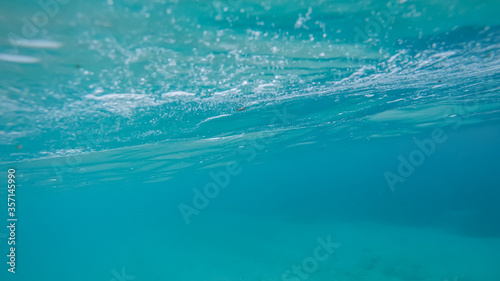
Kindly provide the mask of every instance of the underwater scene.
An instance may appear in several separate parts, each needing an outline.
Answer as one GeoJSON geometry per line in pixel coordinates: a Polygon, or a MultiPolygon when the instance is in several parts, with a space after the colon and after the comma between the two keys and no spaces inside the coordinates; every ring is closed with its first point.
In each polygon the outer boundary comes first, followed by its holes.
{"type": "Polygon", "coordinates": [[[0,253],[2,281],[162,281],[500,281],[500,1],[492,0],[150,0],[0,0],[0,253]]]}

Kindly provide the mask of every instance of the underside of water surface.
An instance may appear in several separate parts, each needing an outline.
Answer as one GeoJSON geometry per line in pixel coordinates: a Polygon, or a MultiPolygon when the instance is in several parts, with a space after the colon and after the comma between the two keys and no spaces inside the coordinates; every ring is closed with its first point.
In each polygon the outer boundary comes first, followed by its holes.
{"type": "Polygon", "coordinates": [[[453,0],[431,1],[403,0],[340,1],[252,0],[177,1],[97,0],[0,1],[0,201],[0,240],[1,280],[97,280],[112,281],[169,280],[180,281],[349,280],[500,281],[500,161],[500,2],[453,0]],[[10,187],[9,177],[15,179],[15,190],[10,187]],[[17,218],[15,231],[7,227],[17,218]]]}

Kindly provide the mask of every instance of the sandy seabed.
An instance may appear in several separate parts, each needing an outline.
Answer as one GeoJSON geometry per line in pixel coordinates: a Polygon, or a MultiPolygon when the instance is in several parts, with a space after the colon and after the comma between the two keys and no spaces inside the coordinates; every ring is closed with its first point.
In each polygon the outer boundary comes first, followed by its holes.
{"type": "MultiPolygon", "coordinates": [[[[497,265],[500,258],[500,238],[488,237],[469,237],[439,229],[391,225],[372,222],[338,222],[330,221],[302,222],[272,218],[231,216],[223,218],[218,215],[213,218],[205,217],[176,233],[172,232],[167,240],[164,236],[156,249],[156,262],[147,266],[161,267],[164,280],[215,280],[219,281],[240,280],[258,281],[271,280],[297,281],[302,280],[380,280],[403,281],[411,280],[438,281],[471,281],[500,280],[500,270],[497,265]],[[330,254],[324,247],[316,251],[321,244],[318,240],[328,241],[337,245],[330,254]]],[[[150,278],[160,278],[152,273],[150,278]]]]}

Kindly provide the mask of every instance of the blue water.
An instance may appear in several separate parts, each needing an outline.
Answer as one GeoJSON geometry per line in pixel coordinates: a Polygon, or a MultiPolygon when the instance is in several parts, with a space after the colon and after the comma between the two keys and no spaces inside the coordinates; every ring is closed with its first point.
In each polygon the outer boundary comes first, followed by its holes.
{"type": "Polygon", "coordinates": [[[500,281],[500,161],[500,17],[499,1],[320,1],[227,1],[45,0],[37,1],[0,1],[0,166],[4,186],[0,190],[2,221],[0,228],[0,280],[99,280],[112,281],[169,280],[180,281],[349,280],[500,281]],[[9,272],[8,188],[8,169],[15,169],[16,190],[15,273],[9,272]]]}

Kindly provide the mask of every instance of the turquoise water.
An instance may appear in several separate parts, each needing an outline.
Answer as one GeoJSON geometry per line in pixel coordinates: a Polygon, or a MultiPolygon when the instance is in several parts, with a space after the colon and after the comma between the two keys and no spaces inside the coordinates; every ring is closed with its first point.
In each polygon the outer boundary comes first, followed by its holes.
{"type": "Polygon", "coordinates": [[[500,177],[500,72],[500,1],[251,1],[110,1],[1,1],[0,8],[0,170],[5,183],[0,191],[2,222],[0,230],[1,280],[102,280],[108,281],[172,280],[176,281],[351,280],[500,281],[500,177]],[[7,170],[15,169],[16,273],[8,272],[9,248],[7,170]]]}

